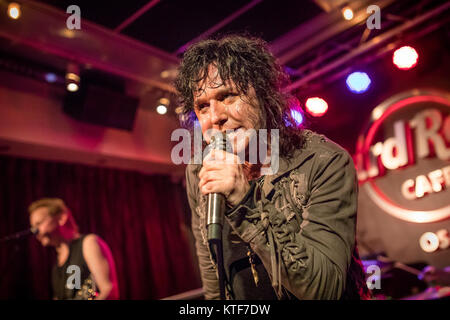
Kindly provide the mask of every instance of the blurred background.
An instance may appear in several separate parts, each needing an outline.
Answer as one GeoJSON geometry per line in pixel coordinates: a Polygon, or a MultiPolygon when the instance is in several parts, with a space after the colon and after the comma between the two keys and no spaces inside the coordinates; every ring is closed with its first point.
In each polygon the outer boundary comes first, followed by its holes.
{"type": "MultiPolygon", "coordinates": [[[[64,199],[84,233],[92,232],[101,236],[110,245],[118,270],[120,293],[122,299],[203,298],[190,225],[190,211],[185,194],[184,165],[175,165],[170,158],[175,142],[170,135],[180,125],[173,85],[180,59],[187,46],[199,39],[233,33],[246,33],[264,38],[291,78],[292,83],[287,89],[299,99],[292,112],[300,127],[307,127],[325,135],[345,148],[354,158],[360,181],[358,224],[358,244],[365,266],[376,265],[382,272],[368,275],[381,280],[382,288],[373,288],[378,299],[441,299],[437,291],[424,295],[431,287],[416,276],[427,265],[443,268],[450,265],[449,242],[450,219],[449,20],[449,1],[413,0],[348,1],[340,0],[246,0],[218,1],[130,0],[125,2],[60,0],[22,1],[0,0],[0,238],[29,227],[27,206],[40,197],[58,197],[64,199]]],[[[0,298],[50,299],[50,268],[55,254],[30,237],[0,243],[0,298]]]]}

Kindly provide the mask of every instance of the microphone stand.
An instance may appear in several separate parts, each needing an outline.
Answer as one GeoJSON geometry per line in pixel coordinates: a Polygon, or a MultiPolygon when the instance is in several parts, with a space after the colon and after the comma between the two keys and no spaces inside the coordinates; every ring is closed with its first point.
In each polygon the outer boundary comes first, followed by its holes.
{"type": "Polygon", "coordinates": [[[21,238],[32,234],[36,234],[37,233],[37,229],[33,228],[29,228],[31,229],[28,229],[5,236],[1,238],[0,239],[0,243],[7,242],[13,240],[17,240],[21,238]]]}
{"type": "MultiPolygon", "coordinates": [[[[14,245],[11,250],[6,244],[11,242],[15,240],[21,240],[25,237],[32,234],[36,234],[39,230],[35,228],[31,228],[25,230],[14,233],[0,238],[0,244],[5,244],[6,256],[6,262],[0,270],[2,276],[1,280],[6,279],[7,272],[9,267],[14,264],[20,250],[18,242],[13,242],[14,245]]],[[[2,285],[2,280],[0,282],[2,285]]]]}

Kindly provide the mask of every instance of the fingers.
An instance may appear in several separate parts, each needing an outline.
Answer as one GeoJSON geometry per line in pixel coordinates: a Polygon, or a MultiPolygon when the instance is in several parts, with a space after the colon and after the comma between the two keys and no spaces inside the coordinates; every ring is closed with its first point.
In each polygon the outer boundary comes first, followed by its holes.
{"type": "Polygon", "coordinates": [[[204,195],[212,193],[222,193],[230,204],[238,203],[240,199],[244,196],[249,188],[249,184],[245,177],[244,172],[237,156],[222,150],[213,150],[204,158],[203,165],[198,175],[200,179],[198,186],[201,193],[204,195]]]}
{"type": "Polygon", "coordinates": [[[211,181],[218,180],[223,180],[228,177],[234,176],[235,172],[238,169],[233,166],[229,166],[229,161],[232,162],[236,156],[232,154],[226,152],[222,150],[212,150],[203,161],[203,165],[198,175],[200,179],[199,186],[200,190],[207,183],[211,181]]]}
{"type": "Polygon", "coordinates": [[[200,171],[198,175],[199,178],[207,181],[211,180],[217,173],[217,171],[219,171],[223,169],[223,166],[222,166],[218,164],[215,165],[203,166],[200,171]]]}
{"type": "Polygon", "coordinates": [[[207,183],[214,180],[215,179],[217,179],[217,175],[215,171],[217,171],[220,169],[212,169],[208,170],[204,168],[202,168],[199,174],[200,181],[199,182],[199,187],[201,191],[202,189],[202,187],[207,183]]]}
{"type": "Polygon", "coordinates": [[[228,193],[228,186],[233,184],[235,175],[235,171],[231,168],[227,168],[223,166],[217,165],[218,166],[204,167],[200,170],[199,175],[200,180],[198,185],[200,190],[205,193],[217,192],[224,193],[228,193]]]}
{"type": "Polygon", "coordinates": [[[199,185],[200,190],[203,195],[209,194],[212,193],[221,193],[225,195],[225,197],[228,197],[232,189],[232,187],[234,183],[230,181],[232,179],[227,179],[229,180],[211,180],[202,184],[201,186],[199,185]]]}
{"type": "Polygon", "coordinates": [[[200,180],[198,185],[200,190],[203,194],[206,194],[214,192],[221,193],[228,196],[234,188],[235,178],[238,170],[237,166],[226,165],[212,161],[212,162],[204,164],[200,171],[198,175],[200,180]]]}

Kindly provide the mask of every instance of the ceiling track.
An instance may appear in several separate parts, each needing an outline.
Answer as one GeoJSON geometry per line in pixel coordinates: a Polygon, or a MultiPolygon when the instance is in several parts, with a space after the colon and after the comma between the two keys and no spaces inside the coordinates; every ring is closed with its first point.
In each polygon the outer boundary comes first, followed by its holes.
{"type": "MultiPolygon", "coordinates": [[[[300,79],[292,83],[283,89],[286,91],[291,91],[296,90],[311,83],[313,81],[333,71],[338,72],[337,69],[344,66],[349,62],[365,54],[378,47],[382,46],[404,32],[434,18],[450,9],[450,2],[447,2],[413,19],[406,22],[401,25],[383,33],[353,49],[339,58],[312,72],[312,73],[305,75],[300,79]]],[[[435,21],[434,23],[440,23],[435,21]]]]}

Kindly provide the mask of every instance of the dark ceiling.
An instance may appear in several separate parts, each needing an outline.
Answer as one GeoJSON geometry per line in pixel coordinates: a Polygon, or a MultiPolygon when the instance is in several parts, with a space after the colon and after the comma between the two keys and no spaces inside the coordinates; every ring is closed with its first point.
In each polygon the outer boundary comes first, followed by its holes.
{"type": "MultiPolygon", "coordinates": [[[[89,21],[111,35],[137,40],[133,42],[163,55],[163,59],[172,65],[143,71],[134,78],[141,79],[153,71],[152,81],[159,81],[159,87],[166,91],[173,92],[171,82],[176,66],[186,46],[200,38],[235,33],[247,33],[265,39],[290,76],[293,84],[286,89],[297,94],[325,86],[357,64],[367,64],[367,59],[377,58],[389,48],[397,47],[401,42],[425,35],[433,28],[440,28],[448,23],[448,1],[444,0],[295,0],[231,0],[227,1],[195,0],[130,0],[126,1],[88,0],[22,0],[40,6],[56,8],[61,18],[68,17],[67,8],[76,4],[81,10],[81,24],[89,21]],[[365,24],[368,14],[366,8],[374,3],[381,8],[381,29],[369,29],[365,24]],[[356,13],[352,21],[343,20],[341,9],[345,6],[351,6],[356,13]],[[157,79],[163,69],[171,73],[169,78],[157,79]]],[[[58,57],[42,57],[41,50],[31,51],[21,47],[21,30],[16,30],[19,36],[3,44],[0,39],[3,54],[15,55],[65,70],[66,62],[58,57]]],[[[84,33],[77,43],[75,38],[71,45],[83,50],[92,50],[101,59],[111,59],[112,53],[96,49],[101,43],[84,33]]],[[[147,64],[146,58],[138,60],[127,50],[128,61],[124,61],[125,66],[133,62],[143,65],[147,64]]],[[[42,38],[49,43],[53,40],[65,43],[63,38],[42,38]]],[[[136,67],[127,73],[133,75],[142,68],[136,67]]],[[[44,28],[44,32],[54,33],[54,29],[44,28]]],[[[73,60],[70,54],[64,60],[73,60]]],[[[114,52],[122,50],[118,46],[114,52]]]]}
{"type": "MultiPolygon", "coordinates": [[[[138,81],[147,76],[152,80],[145,84],[155,84],[167,92],[174,92],[171,84],[178,61],[187,45],[200,38],[233,33],[246,33],[260,37],[267,41],[275,54],[291,77],[292,85],[285,89],[301,96],[305,92],[326,88],[328,84],[357,65],[366,65],[370,59],[377,59],[403,42],[425,35],[435,29],[448,25],[449,2],[445,0],[288,0],[234,0],[222,1],[200,0],[132,0],[125,1],[89,0],[21,0],[36,4],[35,10],[45,7],[58,10],[60,18],[68,17],[67,8],[76,4],[81,10],[81,29],[87,20],[122,42],[129,38],[149,49],[141,51],[162,55],[168,65],[149,66],[145,54],[138,61],[130,50],[135,45],[125,44],[128,51],[120,56],[127,56],[120,68],[130,68],[127,75],[138,81]],[[381,8],[381,29],[369,29],[365,26],[368,15],[366,8],[374,3],[381,8]],[[352,21],[343,20],[341,9],[345,6],[351,6],[356,13],[352,21]],[[162,78],[162,70],[170,72],[170,77],[162,78]]],[[[10,30],[18,35],[6,41],[0,37],[0,55],[26,59],[34,63],[52,66],[64,72],[67,60],[74,60],[70,53],[64,57],[48,54],[49,50],[28,50],[20,30],[10,30]]],[[[124,50],[119,45],[109,52],[96,48],[104,44],[97,38],[89,38],[89,32],[84,32],[70,43],[63,38],[38,37],[37,41],[39,46],[58,41],[69,46],[63,48],[69,52],[75,48],[82,54],[89,49],[99,61],[97,68],[105,58],[111,66],[113,52],[124,50]]],[[[51,21],[46,21],[42,31],[50,36],[57,31],[50,28],[51,21]]],[[[88,64],[78,60],[83,65],[88,64]]]]}
{"type": "Polygon", "coordinates": [[[79,6],[81,10],[81,17],[113,30],[117,28],[132,15],[149,4],[153,4],[147,11],[120,31],[124,34],[170,53],[174,53],[184,45],[231,16],[237,16],[216,32],[222,34],[246,31],[270,42],[281,36],[302,23],[324,11],[312,1],[306,0],[299,1],[285,0],[270,1],[254,0],[238,0],[226,1],[196,0],[192,1],[180,0],[163,0],[159,1],[149,0],[108,1],[104,0],[39,0],[65,11],[68,6],[74,4],[79,6]]]}
{"type": "MultiPolygon", "coordinates": [[[[293,81],[303,78],[347,54],[362,44],[390,31],[427,13],[446,3],[446,0],[378,0],[373,2],[381,6],[381,30],[368,30],[364,19],[357,22],[344,20],[339,10],[348,4],[360,12],[366,13],[366,7],[373,3],[365,0],[348,1],[344,0],[240,0],[218,1],[196,0],[129,0],[125,2],[100,0],[39,0],[38,2],[55,7],[65,12],[68,6],[75,4],[81,8],[81,18],[102,26],[114,32],[122,34],[163,51],[174,57],[181,57],[184,47],[199,38],[234,33],[247,33],[260,37],[269,42],[273,51],[291,76],[293,81]]],[[[422,23],[397,34],[386,41],[391,42],[405,36],[405,32],[413,34],[427,27],[422,23]]],[[[315,82],[323,85],[323,78],[314,77],[315,82]]],[[[373,51],[367,50],[367,55],[376,55],[373,51]]],[[[434,23],[433,19],[429,19],[427,23],[434,23]]],[[[303,87],[299,84],[295,89],[303,87]]],[[[357,60],[354,56],[352,63],[357,60]]],[[[343,63],[341,70],[345,68],[343,63]]],[[[308,81],[311,85],[314,81],[308,81]]]]}

